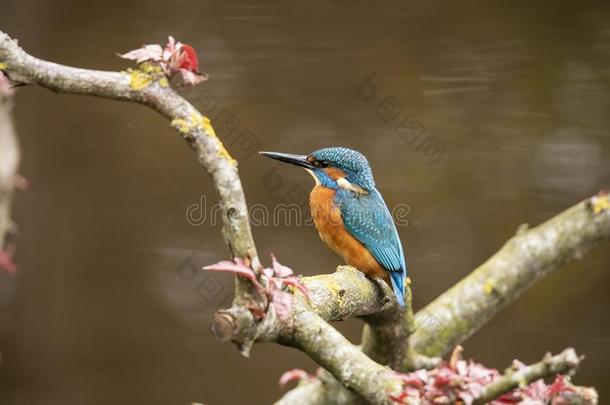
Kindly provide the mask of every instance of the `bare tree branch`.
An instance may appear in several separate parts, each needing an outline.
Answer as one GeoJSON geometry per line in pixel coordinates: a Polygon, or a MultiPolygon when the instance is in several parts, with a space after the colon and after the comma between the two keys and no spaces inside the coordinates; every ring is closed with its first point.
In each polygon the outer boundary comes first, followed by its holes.
{"type": "Polygon", "coordinates": [[[292,333],[283,334],[279,339],[280,343],[295,347],[307,353],[321,366],[327,370],[345,386],[374,404],[392,404],[390,395],[395,395],[402,391],[402,381],[393,371],[374,362],[360,350],[357,346],[353,345],[334,328],[324,321],[312,311],[304,310],[296,310],[293,319],[292,333]]]}
{"type": "Polygon", "coordinates": [[[416,351],[429,356],[443,356],[481,328],[499,311],[517,298],[535,282],[551,272],[574,260],[581,258],[592,248],[610,237],[610,209],[606,209],[610,196],[605,191],[570,208],[537,227],[527,230],[525,225],[494,255],[470,274],[416,314],[416,330],[410,338],[412,346],[416,351]]]}
{"type": "MultiPolygon", "coordinates": [[[[502,308],[513,301],[536,281],[552,271],[561,267],[569,262],[580,258],[599,243],[610,238],[610,196],[603,191],[596,195],[570,208],[535,228],[527,230],[522,227],[516,236],[509,240],[502,249],[469,275],[415,315],[415,330],[410,337],[410,350],[429,356],[443,356],[478,330],[502,308]]],[[[315,382],[301,385],[286,394],[278,403],[285,403],[286,398],[304,405],[310,404],[310,398],[325,404],[349,404],[351,399],[336,380],[329,379],[322,383],[315,382]],[[343,391],[343,395],[336,394],[343,391]]],[[[403,370],[413,369],[412,364],[404,363],[403,370]]]]}
{"type": "MultiPolygon", "coordinates": [[[[300,295],[296,297],[295,307],[303,307],[315,313],[322,319],[326,321],[340,321],[356,316],[365,316],[381,312],[391,311],[395,304],[389,299],[391,290],[385,283],[376,283],[365,277],[363,273],[350,266],[339,266],[335,273],[301,278],[302,282],[310,294],[308,300],[300,295]]],[[[245,349],[250,347],[256,341],[275,341],[279,339],[289,321],[283,321],[276,315],[272,306],[268,307],[268,312],[262,320],[257,320],[249,307],[241,305],[234,305],[233,307],[219,310],[216,315],[211,329],[219,340],[232,340],[244,354],[245,349]]]]}
{"type": "MultiPolygon", "coordinates": [[[[250,259],[255,270],[260,267],[248,220],[246,203],[236,165],[214,132],[209,120],[198,112],[192,105],[170,88],[162,78],[143,69],[130,72],[108,72],[73,68],[41,60],[29,55],[4,33],[0,32],[0,66],[13,82],[38,85],[57,92],[105,97],[110,99],[136,102],[151,107],[170,120],[197,155],[199,160],[212,177],[223,209],[223,234],[233,256],[250,259]],[[133,85],[136,78],[138,85],[133,85]]],[[[247,354],[254,340],[274,340],[300,348],[332,372],[343,383],[374,403],[388,403],[388,394],[400,387],[400,381],[388,370],[371,360],[309,308],[309,304],[296,306],[290,322],[271,322],[279,319],[271,306],[263,321],[255,318],[250,308],[258,304],[250,284],[239,278],[233,308],[216,315],[213,330],[222,336],[227,335],[239,343],[241,353],[247,354]]],[[[325,302],[318,300],[317,309],[326,317],[346,318],[350,316],[371,314],[388,303],[386,296],[379,293],[378,285],[366,281],[370,294],[366,295],[347,283],[344,289],[322,291],[318,293],[337,296],[334,306],[327,306],[325,302]]],[[[365,276],[359,275],[361,286],[365,276]]],[[[312,305],[316,306],[315,293],[312,305]]]]}
{"type": "MultiPolygon", "coordinates": [[[[379,404],[391,403],[389,396],[401,391],[402,381],[389,369],[372,360],[356,346],[352,344],[335,329],[326,322],[346,319],[352,316],[363,316],[375,313],[401,320],[405,318],[393,300],[388,299],[391,289],[384,283],[376,283],[367,278],[360,271],[348,266],[340,266],[336,273],[302,278],[303,283],[309,292],[309,299],[300,294],[293,296],[291,313],[282,315],[277,313],[274,306],[269,306],[262,320],[257,320],[250,309],[241,305],[235,305],[230,308],[220,310],[216,313],[212,329],[216,336],[222,340],[231,340],[239,346],[240,351],[250,347],[254,341],[272,341],[297,348],[306,353],[317,363],[330,372],[343,386],[352,390],[372,403],[379,404]]],[[[353,399],[353,395],[346,391],[342,397],[353,399]]],[[[404,348],[401,341],[397,347],[404,348]]],[[[388,324],[395,324],[391,319],[388,324]]],[[[333,377],[327,376],[331,382],[333,377]]]]}
{"type": "Polygon", "coordinates": [[[208,118],[205,117],[185,99],[161,81],[151,75],[149,84],[142,88],[134,85],[134,78],[141,77],[147,72],[112,72],[81,69],[57,64],[41,60],[26,53],[4,32],[0,31],[0,61],[3,70],[14,83],[35,84],[59,93],[79,94],[140,103],[152,108],[171,121],[191,148],[196,152],[198,160],[212,177],[223,213],[223,235],[226,243],[234,257],[249,258],[258,268],[258,258],[248,219],[246,202],[236,164],[215,134],[208,118]]]}
{"type": "MultiPolygon", "coordinates": [[[[578,356],[573,348],[568,348],[553,357],[549,352],[540,362],[516,370],[509,368],[502,377],[494,381],[486,386],[480,396],[474,401],[473,405],[481,405],[491,401],[516,388],[525,386],[540,379],[560,374],[565,374],[573,372],[579,365],[582,358],[578,356]]],[[[594,389],[580,388],[580,398],[583,402],[578,403],[588,404],[597,403],[597,394],[594,389]]]]}
{"type": "MultiPolygon", "coordinates": [[[[219,337],[234,340],[245,354],[256,340],[275,341],[301,349],[329,371],[344,385],[373,403],[388,403],[388,396],[400,388],[400,381],[390,370],[372,360],[325,322],[345,319],[351,316],[365,316],[372,328],[365,332],[364,348],[376,359],[397,366],[396,359],[402,359],[403,368],[413,367],[414,351],[432,356],[442,355],[476,331],[504,306],[513,300],[535,281],[554,269],[582,255],[598,242],[610,235],[610,213],[607,194],[580,204],[542,225],[514,237],[495,256],[415,316],[415,330],[409,340],[410,348],[405,338],[413,328],[409,312],[404,319],[387,297],[391,296],[385,283],[373,283],[355,270],[344,269],[331,275],[306,278],[305,282],[312,296],[311,302],[295,293],[289,315],[278,313],[271,304],[261,316],[252,309],[258,303],[249,283],[239,278],[233,307],[216,313],[214,331],[219,337]],[[402,349],[400,353],[380,349],[389,342],[402,349]]],[[[88,95],[135,102],[151,107],[167,118],[196,153],[199,160],[213,179],[223,212],[223,235],[232,255],[248,259],[256,271],[260,266],[249,224],[245,199],[236,164],[215,134],[209,120],[155,74],[144,69],[128,72],[108,72],[80,69],[54,64],[30,56],[5,34],[0,31],[0,68],[15,82],[40,85],[57,92],[88,95]]],[[[307,393],[312,398],[322,398],[309,389],[307,393]]]]}
{"type": "MultiPolygon", "coordinates": [[[[380,311],[371,315],[361,317],[366,323],[362,332],[361,349],[365,354],[378,363],[388,366],[396,370],[402,369],[404,364],[409,364],[415,368],[420,368],[422,357],[410,348],[408,337],[412,334],[415,327],[412,306],[412,291],[408,285],[405,289],[405,308],[395,307],[391,310],[380,311]]],[[[440,359],[425,359],[435,364],[439,363],[440,359]]]]}

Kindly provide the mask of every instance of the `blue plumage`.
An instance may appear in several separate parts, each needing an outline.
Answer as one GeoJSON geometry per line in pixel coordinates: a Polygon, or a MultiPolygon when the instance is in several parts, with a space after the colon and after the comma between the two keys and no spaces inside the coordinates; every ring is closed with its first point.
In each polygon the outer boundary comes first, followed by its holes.
{"type": "Polygon", "coordinates": [[[312,213],[317,214],[318,218],[316,225],[323,239],[331,248],[344,257],[348,263],[353,264],[368,275],[389,279],[399,304],[404,306],[404,286],[407,273],[407,267],[398,233],[390,213],[380,193],[376,188],[372,172],[367,160],[360,152],[339,146],[317,150],[308,155],[296,155],[272,152],[260,152],[266,156],[303,167],[313,174],[318,184],[312,193],[312,213]],[[342,226],[338,227],[327,221],[334,217],[332,213],[334,208],[339,208],[342,226]],[[332,202],[328,207],[317,200],[327,195],[332,195],[332,202]],[[315,190],[321,187],[330,193],[320,193],[315,190]]]}
{"type": "Polygon", "coordinates": [[[335,200],[341,211],[345,226],[350,233],[363,244],[381,265],[390,272],[390,276],[394,292],[400,305],[404,305],[404,282],[407,272],[407,268],[402,246],[394,223],[391,215],[381,195],[377,190],[373,189],[370,194],[358,197],[346,196],[347,193],[337,193],[335,200]]]}
{"type": "Polygon", "coordinates": [[[316,169],[317,175],[324,166],[337,168],[345,172],[346,178],[350,183],[354,183],[367,190],[375,190],[375,184],[371,168],[366,157],[359,152],[348,148],[340,147],[328,147],[312,152],[309,156],[319,162],[323,163],[321,167],[316,169]]]}

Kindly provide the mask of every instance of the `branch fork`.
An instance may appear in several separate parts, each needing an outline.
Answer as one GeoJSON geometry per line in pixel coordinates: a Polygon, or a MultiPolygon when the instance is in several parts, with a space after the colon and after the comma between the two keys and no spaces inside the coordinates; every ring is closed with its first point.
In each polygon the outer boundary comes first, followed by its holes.
{"type": "MultiPolygon", "coordinates": [[[[261,297],[254,280],[237,276],[235,298],[231,308],[221,310],[215,315],[212,330],[219,339],[235,341],[241,353],[247,355],[255,341],[273,341],[303,350],[325,369],[317,380],[298,387],[285,396],[295,403],[350,403],[362,399],[377,404],[388,404],[404,389],[404,381],[388,365],[400,371],[437,365],[440,357],[445,355],[479,329],[500,310],[542,277],[572,260],[582,257],[587,251],[610,236],[610,197],[606,191],[573,207],[535,228],[521,230],[502,249],[464,279],[413,316],[409,300],[404,313],[398,309],[387,284],[373,282],[350,266],[340,266],[335,273],[301,278],[310,299],[299,293],[271,298],[277,305],[261,305],[261,297]],[[356,315],[366,321],[361,348],[352,344],[327,322],[347,319],[356,315]],[[258,313],[256,308],[264,308],[264,313],[258,313]]],[[[244,259],[258,280],[262,270],[249,224],[246,201],[235,161],[215,134],[211,121],[170,87],[166,73],[155,58],[141,59],[146,55],[130,53],[123,55],[144,62],[137,68],[122,73],[81,69],[48,62],[27,54],[7,35],[0,31],[0,71],[13,82],[41,86],[56,92],[94,96],[138,103],[149,107],[164,116],[193,150],[202,166],[212,177],[223,213],[223,236],[232,257],[244,259]]],[[[553,364],[561,364],[571,370],[576,362],[572,352],[566,352],[561,363],[554,363],[556,356],[546,359],[540,367],[549,372],[562,372],[553,364]]],[[[173,43],[178,52],[177,67],[196,70],[190,50],[173,43]]],[[[525,371],[517,370],[505,379],[529,377],[525,371]]],[[[488,387],[478,401],[493,397],[495,391],[488,387]]]]}

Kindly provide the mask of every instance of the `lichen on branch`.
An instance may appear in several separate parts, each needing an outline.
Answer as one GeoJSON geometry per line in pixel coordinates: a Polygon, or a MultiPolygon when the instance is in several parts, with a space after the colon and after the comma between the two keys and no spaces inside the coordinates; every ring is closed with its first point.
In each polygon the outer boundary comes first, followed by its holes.
{"type": "MultiPolygon", "coordinates": [[[[195,152],[198,160],[213,179],[223,214],[223,236],[232,256],[246,258],[256,267],[258,263],[258,258],[248,219],[246,201],[235,162],[214,132],[209,120],[183,97],[167,85],[163,72],[153,64],[154,60],[140,60],[143,64],[128,72],[112,72],[75,68],[46,61],[33,57],[21,49],[18,44],[5,33],[0,31],[0,62],[3,66],[2,70],[13,83],[38,85],[59,93],[78,94],[139,103],[148,106],[165,117],[171,122],[185,121],[193,124],[187,128],[178,128],[182,137],[195,152]]],[[[179,59],[175,61],[175,68],[196,70],[197,66],[193,65],[192,53],[189,53],[191,60],[179,59]]],[[[174,52],[169,60],[184,54],[184,45],[178,47],[174,41],[174,52]]],[[[241,285],[246,291],[248,286],[241,285]]]]}
{"type": "MultiPolygon", "coordinates": [[[[313,399],[330,403],[341,398],[354,400],[353,392],[372,403],[389,404],[402,390],[404,381],[384,364],[403,369],[413,368],[418,355],[441,356],[479,329],[503,307],[515,299],[538,279],[566,263],[580,257],[598,243],[610,236],[610,198],[607,193],[601,193],[539,226],[516,235],[495,255],[464,279],[418,313],[413,320],[410,314],[398,314],[388,286],[368,279],[355,269],[343,267],[333,274],[303,278],[303,283],[309,292],[309,299],[296,291],[287,308],[283,301],[282,313],[276,305],[264,306],[264,316],[252,309],[260,306],[260,297],[252,280],[238,278],[234,306],[216,313],[213,329],[220,338],[233,340],[244,354],[255,341],[272,341],[299,348],[332,374],[323,372],[324,384],[311,383],[307,389],[298,388],[286,396],[294,399],[306,392],[300,403],[306,404],[313,399]],[[346,319],[355,316],[364,317],[369,323],[362,350],[348,341],[326,322],[346,319]],[[381,344],[400,348],[399,352],[378,350],[381,344]]],[[[243,259],[256,276],[262,271],[249,224],[246,202],[236,164],[213,130],[212,123],[170,86],[170,79],[177,69],[197,71],[196,53],[186,46],[172,41],[164,48],[148,45],[122,56],[138,61],[141,65],[126,72],[110,72],[75,68],[44,61],[26,53],[7,35],[0,31],[0,70],[12,83],[38,85],[56,92],[94,96],[137,103],[150,107],[165,117],[194,151],[199,161],[213,179],[223,213],[223,236],[233,258],[243,259]]]]}
{"type": "Polygon", "coordinates": [[[482,327],[499,311],[517,298],[538,280],[571,261],[581,258],[596,245],[610,238],[610,211],[607,207],[610,197],[607,192],[603,191],[598,194],[579,203],[538,226],[530,229],[523,227],[495,254],[471,273],[416,314],[416,329],[410,339],[415,350],[429,356],[443,356],[482,327]]]}
{"type": "MultiPolygon", "coordinates": [[[[579,203],[535,228],[520,227],[520,231],[498,252],[472,273],[421,310],[415,316],[415,330],[411,335],[409,349],[426,356],[444,356],[482,327],[501,309],[515,300],[539,279],[569,262],[580,258],[589,250],[610,238],[610,195],[605,190],[579,203]]],[[[318,381],[297,387],[286,394],[278,403],[288,403],[285,399],[303,404],[349,404],[354,400],[339,382],[327,377],[322,384],[318,381]]],[[[403,369],[411,369],[411,364],[404,364],[403,369]]]]}

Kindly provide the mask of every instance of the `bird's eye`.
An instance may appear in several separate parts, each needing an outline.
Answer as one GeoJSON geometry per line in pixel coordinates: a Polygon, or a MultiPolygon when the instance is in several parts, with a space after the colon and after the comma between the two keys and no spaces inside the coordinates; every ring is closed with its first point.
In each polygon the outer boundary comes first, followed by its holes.
{"type": "Polygon", "coordinates": [[[317,168],[324,168],[329,166],[328,162],[324,160],[318,160],[311,156],[310,155],[307,159],[308,162],[312,165],[317,168]]]}

